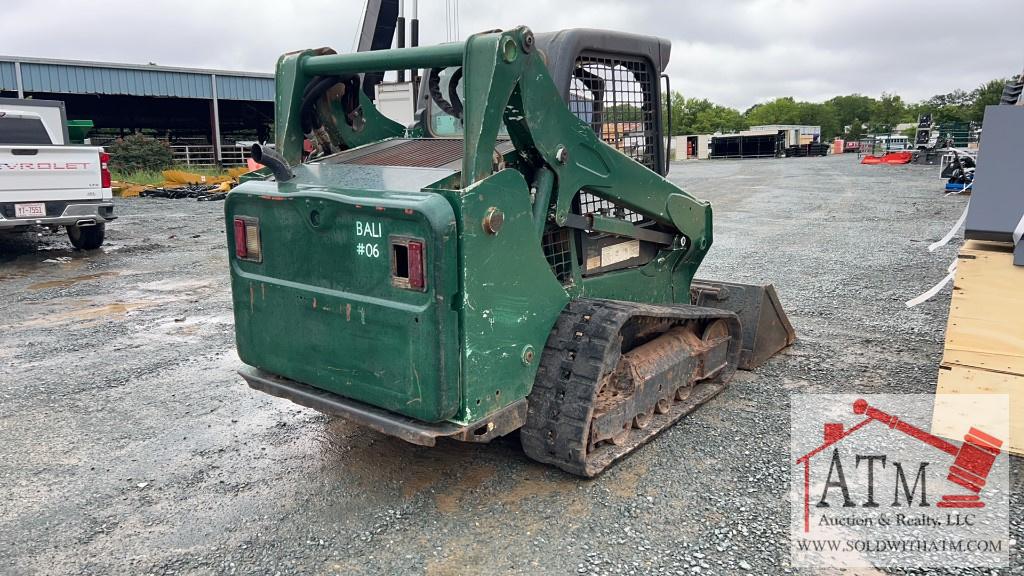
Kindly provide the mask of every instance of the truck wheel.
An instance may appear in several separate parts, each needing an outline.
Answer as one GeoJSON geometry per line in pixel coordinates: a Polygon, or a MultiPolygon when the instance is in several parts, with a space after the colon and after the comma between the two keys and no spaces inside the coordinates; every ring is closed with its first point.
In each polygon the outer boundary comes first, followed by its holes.
{"type": "Polygon", "coordinates": [[[101,223],[89,226],[67,226],[67,232],[71,243],[76,249],[85,250],[91,250],[99,248],[103,244],[105,235],[105,224],[101,223]]]}

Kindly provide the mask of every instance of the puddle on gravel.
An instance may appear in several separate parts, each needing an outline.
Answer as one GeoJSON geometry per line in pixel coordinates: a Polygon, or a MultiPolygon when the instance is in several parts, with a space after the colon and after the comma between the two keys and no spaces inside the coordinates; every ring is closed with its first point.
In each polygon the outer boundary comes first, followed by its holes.
{"type": "Polygon", "coordinates": [[[182,280],[168,279],[138,284],[136,288],[140,290],[155,292],[172,292],[183,293],[209,287],[215,283],[212,279],[195,280],[182,280]]]}
{"type": "Polygon", "coordinates": [[[108,318],[125,316],[129,311],[156,306],[159,302],[142,302],[116,303],[90,307],[49,314],[41,318],[24,322],[22,326],[31,327],[50,326],[57,325],[67,322],[98,320],[108,318]]]}
{"type": "Polygon", "coordinates": [[[52,288],[67,288],[76,285],[80,283],[107,277],[119,276],[121,272],[112,271],[104,272],[78,276],[69,278],[46,281],[33,284],[27,287],[30,290],[42,290],[52,288]]]}
{"type": "Polygon", "coordinates": [[[11,258],[5,258],[0,246],[0,264],[3,264],[3,271],[0,275],[0,281],[19,279],[35,275],[41,272],[52,272],[68,270],[81,267],[89,259],[85,258],[73,258],[69,256],[62,256],[57,259],[50,259],[40,260],[36,255],[15,255],[11,258]]]}
{"type": "Polygon", "coordinates": [[[468,468],[456,483],[445,491],[435,496],[436,509],[443,514],[454,514],[463,508],[462,501],[478,490],[497,474],[497,469],[492,464],[479,464],[468,468]]]}
{"type": "Polygon", "coordinates": [[[379,433],[338,418],[325,421],[322,429],[305,438],[310,447],[304,449],[312,453],[314,449],[324,462],[326,474],[341,481],[369,497],[410,499],[422,492],[432,493],[436,490],[444,490],[459,471],[467,468],[487,448],[483,446],[442,440],[432,449],[415,445],[379,433]]]}
{"type": "Polygon", "coordinates": [[[189,316],[185,315],[177,316],[170,316],[160,320],[158,324],[149,331],[149,338],[163,337],[169,342],[180,342],[194,336],[201,334],[205,329],[210,328],[216,331],[220,327],[233,325],[233,316],[229,314],[189,316]]]}
{"type": "Polygon", "coordinates": [[[649,468],[647,464],[639,463],[633,463],[631,466],[618,468],[613,475],[609,476],[610,480],[608,486],[611,493],[617,497],[626,500],[633,500],[638,496],[639,490],[638,491],[640,481],[646,476],[649,468]]]}
{"type": "Polygon", "coordinates": [[[585,482],[585,480],[552,470],[541,476],[525,477],[519,480],[509,489],[495,499],[513,510],[518,510],[524,500],[531,498],[541,498],[553,495],[564,495],[572,493],[579,483],[585,482]]]}
{"type": "Polygon", "coordinates": [[[0,281],[11,280],[23,278],[27,276],[29,272],[25,271],[26,272],[12,272],[0,274],[0,281]]]}

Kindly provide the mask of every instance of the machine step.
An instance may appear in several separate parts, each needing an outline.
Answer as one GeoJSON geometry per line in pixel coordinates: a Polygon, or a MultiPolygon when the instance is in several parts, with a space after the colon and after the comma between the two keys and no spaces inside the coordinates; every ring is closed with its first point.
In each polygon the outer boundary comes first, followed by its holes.
{"type": "Polygon", "coordinates": [[[521,399],[479,421],[463,425],[450,422],[429,423],[413,419],[369,405],[280,376],[248,366],[237,371],[253,389],[286,399],[302,406],[317,410],[328,415],[340,417],[390,436],[394,436],[411,443],[424,446],[434,446],[437,438],[444,437],[470,442],[486,442],[509,433],[521,427],[526,419],[527,399],[521,399]]]}

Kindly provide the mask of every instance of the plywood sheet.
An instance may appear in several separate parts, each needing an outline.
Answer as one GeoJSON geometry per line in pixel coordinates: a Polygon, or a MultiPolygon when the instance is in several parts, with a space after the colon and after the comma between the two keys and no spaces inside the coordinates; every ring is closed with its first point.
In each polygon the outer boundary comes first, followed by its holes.
{"type": "Polygon", "coordinates": [[[1012,246],[974,241],[970,241],[961,250],[959,258],[947,328],[943,363],[1024,375],[1024,267],[1013,266],[1012,246]]]}
{"type": "Polygon", "coordinates": [[[998,437],[1005,433],[1009,435],[1009,443],[1005,448],[1013,454],[1024,456],[1024,375],[1016,375],[954,365],[940,366],[931,433],[961,442],[968,426],[973,425],[998,437]],[[1009,404],[1007,412],[999,410],[987,410],[970,401],[968,395],[1005,395],[1009,404]]]}

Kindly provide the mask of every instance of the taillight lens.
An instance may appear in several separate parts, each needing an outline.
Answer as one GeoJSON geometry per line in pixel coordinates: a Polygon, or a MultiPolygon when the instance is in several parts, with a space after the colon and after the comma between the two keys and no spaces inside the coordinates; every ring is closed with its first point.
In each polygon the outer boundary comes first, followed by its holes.
{"type": "Polygon", "coordinates": [[[410,288],[418,290],[423,290],[425,286],[424,273],[423,250],[423,246],[422,242],[416,241],[408,241],[409,277],[408,275],[410,288]]]}
{"type": "Polygon", "coordinates": [[[257,219],[246,217],[236,217],[233,221],[235,254],[237,258],[251,261],[260,262],[262,259],[262,255],[259,223],[257,219]]]}
{"type": "Polygon", "coordinates": [[[234,240],[236,256],[239,258],[243,259],[247,258],[248,253],[246,243],[246,228],[244,220],[237,218],[234,221],[234,240]]]}
{"type": "Polygon", "coordinates": [[[425,262],[425,247],[423,241],[398,237],[391,240],[391,257],[392,286],[409,290],[426,291],[425,262]]]}
{"type": "Polygon", "coordinates": [[[105,153],[100,153],[99,155],[101,178],[101,188],[111,188],[111,176],[108,165],[109,163],[109,154],[105,153]]]}

